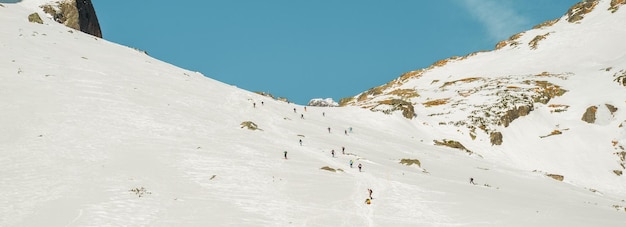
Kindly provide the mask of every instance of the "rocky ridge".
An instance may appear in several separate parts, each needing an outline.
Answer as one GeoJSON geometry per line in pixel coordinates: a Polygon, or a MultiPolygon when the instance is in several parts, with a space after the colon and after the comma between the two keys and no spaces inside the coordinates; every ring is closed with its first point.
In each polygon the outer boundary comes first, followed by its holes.
{"type": "MultiPolygon", "coordinates": [[[[563,87],[568,81],[575,80],[585,75],[559,67],[558,72],[552,67],[540,67],[540,62],[546,60],[542,52],[562,50],[566,45],[552,43],[550,47],[544,47],[552,37],[570,31],[583,28],[586,16],[593,12],[614,14],[618,13],[619,7],[626,3],[622,1],[606,1],[592,0],[581,2],[571,7],[562,18],[547,21],[536,26],[531,30],[519,33],[497,44],[495,50],[472,53],[465,56],[456,56],[441,60],[426,68],[405,73],[395,80],[352,97],[345,98],[340,101],[340,106],[356,106],[388,114],[399,112],[408,119],[424,117],[441,119],[439,125],[451,125],[459,128],[462,135],[468,135],[473,141],[480,132],[489,136],[491,145],[501,145],[506,137],[500,131],[517,119],[525,116],[537,108],[545,109],[555,114],[567,111],[572,104],[552,102],[553,98],[565,95],[569,90],[563,87]],[[448,68],[458,69],[467,64],[481,65],[482,68],[488,67],[501,68],[494,63],[500,54],[521,58],[529,58],[529,65],[520,64],[511,66],[515,70],[486,70],[476,69],[471,72],[461,69],[452,74],[448,68]],[[505,71],[517,71],[512,73],[505,71]]],[[[598,75],[607,78],[606,74],[612,74],[614,82],[624,85],[624,65],[616,69],[611,66],[596,70],[598,75]]],[[[588,60],[583,58],[573,60],[563,65],[575,65],[588,60]]],[[[603,31],[605,35],[610,35],[610,31],[603,31]]],[[[606,17],[618,17],[613,14],[606,17]]]]}
{"type": "Polygon", "coordinates": [[[102,33],[94,7],[91,0],[64,0],[60,1],[42,1],[39,6],[43,11],[47,15],[57,22],[66,25],[66,26],[80,31],[97,37],[102,38],[102,33]]]}

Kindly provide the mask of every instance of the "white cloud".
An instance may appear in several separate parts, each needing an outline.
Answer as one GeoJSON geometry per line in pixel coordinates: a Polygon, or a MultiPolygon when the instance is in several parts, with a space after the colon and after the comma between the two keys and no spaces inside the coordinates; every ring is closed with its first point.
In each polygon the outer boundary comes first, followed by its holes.
{"type": "Polygon", "coordinates": [[[483,24],[489,33],[489,37],[495,40],[502,40],[524,29],[524,26],[528,24],[528,19],[522,15],[518,14],[513,6],[508,1],[494,0],[462,0],[463,5],[470,13],[474,17],[483,24]]]}

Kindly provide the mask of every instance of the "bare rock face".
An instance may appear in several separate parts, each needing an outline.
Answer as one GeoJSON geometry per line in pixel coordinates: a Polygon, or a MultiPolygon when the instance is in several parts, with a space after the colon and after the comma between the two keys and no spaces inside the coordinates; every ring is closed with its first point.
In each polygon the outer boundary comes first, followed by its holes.
{"type": "Polygon", "coordinates": [[[90,0],[64,0],[66,1],[56,2],[57,6],[47,5],[42,6],[43,10],[54,18],[58,22],[75,29],[94,36],[102,38],[102,34],[95,10],[90,0]]]}
{"type": "Polygon", "coordinates": [[[596,117],[596,113],[598,109],[598,107],[594,106],[589,106],[586,111],[583,115],[581,120],[591,124],[595,123],[596,117]]]}
{"type": "Polygon", "coordinates": [[[98,37],[102,38],[102,34],[101,30],[96,14],[95,9],[92,4],[90,0],[76,0],[76,8],[78,9],[79,25],[81,31],[98,37]]]}
{"type": "Polygon", "coordinates": [[[532,105],[523,105],[525,106],[520,106],[513,109],[508,110],[500,119],[500,123],[506,127],[508,127],[511,122],[520,117],[528,115],[534,108],[532,105]]]}
{"type": "Polygon", "coordinates": [[[503,141],[503,137],[501,132],[494,132],[490,133],[490,140],[492,145],[501,145],[503,141]]]}
{"type": "Polygon", "coordinates": [[[29,22],[41,24],[43,24],[43,22],[41,18],[38,13],[32,13],[34,14],[30,14],[28,17],[29,22]]]}
{"type": "Polygon", "coordinates": [[[583,19],[585,15],[591,12],[599,2],[599,0],[585,0],[578,3],[571,7],[567,13],[567,18],[568,22],[573,23],[577,22],[583,19]]]}

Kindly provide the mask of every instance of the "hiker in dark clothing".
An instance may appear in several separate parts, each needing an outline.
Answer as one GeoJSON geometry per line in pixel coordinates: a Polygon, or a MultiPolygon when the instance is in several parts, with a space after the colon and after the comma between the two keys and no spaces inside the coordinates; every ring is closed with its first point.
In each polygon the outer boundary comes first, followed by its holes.
{"type": "Polygon", "coordinates": [[[284,159],[287,159],[287,151],[284,151],[284,159]]]}
{"type": "Polygon", "coordinates": [[[345,154],[345,147],[342,146],[342,154],[346,155],[345,154]]]}
{"type": "Polygon", "coordinates": [[[474,180],[473,178],[470,178],[470,184],[471,184],[475,185],[474,180]]]}
{"type": "Polygon", "coordinates": [[[372,195],[373,191],[372,189],[368,189],[369,197],[371,199],[373,199],[372,195]]]}
{"type": "Polygon", "coordinates": [[[358,169],[359,167],[359,172],[361,172],[362,166],[361,162],[360,164],[359,162],[358,169]]]}
{"type": "Polygon", "coordinates": [[[332,157],[335,157],[335,153],[334,150],[335,149],[331,150],[332,157]]]}
{"type": "Polygon", "coordinates": [[[299,140],[300,146],[302,146],[302,140],[301,139],[299,140]]]}
{"type": "Polygon", "coordinates": [[[328,132],[330,133],[331,132],[331,128],[329,126],[328,128],[328,132]]]}

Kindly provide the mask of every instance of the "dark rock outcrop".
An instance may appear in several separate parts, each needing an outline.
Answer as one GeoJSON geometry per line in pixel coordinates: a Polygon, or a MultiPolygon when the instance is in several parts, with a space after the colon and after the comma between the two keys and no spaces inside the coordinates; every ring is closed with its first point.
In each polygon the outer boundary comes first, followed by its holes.
{"type": "Polygon", "coordinates": [[[511,122],[519,117],[528,115],[533,109],[533,106],[520,106],[513,109],[509,110],[502,116],[500,120],[500,124],[506,127],[508,127],[511,122]]]}
{"type": "Polygon", "coordinates": [[[398,110],[402,110],[402,113],[405,118],[410,119],[414,118],[416,116],[415,112],[414,107],[410,102],[404,100],[398,99],[390,99],[392,100],[388,100],[380,101],[379,104],[388,105],[392,106],[392,109],[388,110],[392,112],[398,110]]]}
{"type": "Polygon", "coordinates": [[[43,22],[41,18],[38,13],[32,13],[34,14],[30,14],[28,17],[29,22],[41,24],[43,24],[43,22]]]}
{"type": "Polygon", "coordinates": [[[501,132],[494,132],[490,133],[490,141],[492,145],[501,145],[503,142],[503,137],[501,132]]]}
{"type": "Polygon", "coordinates": [[[618,108],[610,104],[605,104],[605,105],[612,115],[613,114],[616,112],[617,112],[618,108]]]}
{"type": "Polygon", "coordinates": [[[54,18],[54,20],[67,26],[91,35],[102,38],[102,34],[95,10],[90,0],[69,0],[67,1],[57,2],[58,7],[54,7],[50,5],[46,5],[42,6],[43,10],[54,18]]]}
{"type": "Polygon", "coordinates": [[[102,34],[101,30],[96,14],[95,9],[92,4],[90,0],[76,0],[76,8],[78,9],[79,25],[81,31],[92,35],[102,38],[102,34]]]}
{"type": "Polygon", "coordinates": [[[599,2],[599,0],[583,0],[570,8],[567,13],[567,18],[568,22],[573,23],[577,22],[583,19],[585,15],[591,12],[599,2]]]}
{"type": "Polygon", "coordinates": [[[599,108],[595,106],[591,106],[587,108],[585,113],[583,115],[581,120],[584,121],[588,123],[595,123],[596,117],[596,113],[598,109],[599,108]]]}

